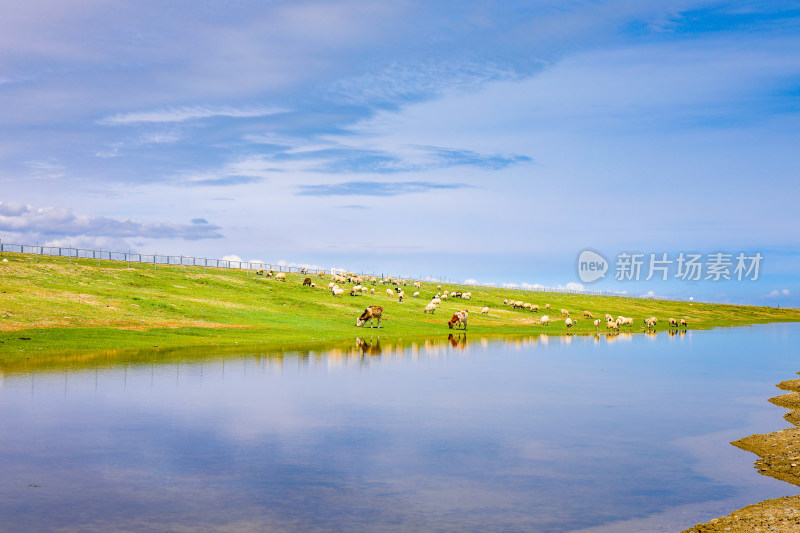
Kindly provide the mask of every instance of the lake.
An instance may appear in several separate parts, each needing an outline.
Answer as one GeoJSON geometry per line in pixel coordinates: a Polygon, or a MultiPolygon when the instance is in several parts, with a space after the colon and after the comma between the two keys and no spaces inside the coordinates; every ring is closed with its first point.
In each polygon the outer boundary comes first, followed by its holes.
{"type": "Polygon", "coordinates": [[[730,446],[732,439],[786,428],[782,410],[766,400],[781,393],[774,385],[800,372],[800,323],[686,332],[681,335],[558,336],[488,339],[470,335],[381,344],[377,330],[354,330],[353,341],[322,349],[302,348],[275,353],[251,347],[238,350],[154,350],[126,356],[77,354],[63,359],[40,357],[0,364],[0,531],[585,531],[677,531],[768,498],[797,494],[799,488],[760,475],[752,468],[756,456],[730,446]]]}

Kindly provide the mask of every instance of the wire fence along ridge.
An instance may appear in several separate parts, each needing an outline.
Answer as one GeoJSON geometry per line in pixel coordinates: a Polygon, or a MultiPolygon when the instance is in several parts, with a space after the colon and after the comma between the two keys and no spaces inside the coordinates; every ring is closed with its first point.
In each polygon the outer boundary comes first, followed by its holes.
{"type": "MultiPolygon", "coordinates": [[[[317,274],[321,272],[331,273],[334,269],[319,269],[299,266],[279,265],[260,262],[195,257],[154,254],[144,254],[130,251],[126,252],[119,252],[68,247],[61,247],[4,243],[0,240],[0,253],[4,252],[63,257],[74,259],[88,259],[97,260],[100,265],[103,260],[151,265],[156,269],[160,265],[165,266],[194,267],[244,271],[248,273],[260,270],[272,270],[277,272],[317,274]]],[[[539,292],[619,297],[649,300],[688,301],[680,298],[650,295],[632,296],[611,291],[599,291],[560,289],[544,287],[526,287],[503,285],[499,286],[464,282],[444,278],[405,276],[397,275],[392,278],[443,284],[462,288],[479,288],[483,290],[524,293],[539,292]]],[[[337,272],[352,272],[364,277],[385,277],[374,273],[347,271],[335,268],[337,272]]]]}

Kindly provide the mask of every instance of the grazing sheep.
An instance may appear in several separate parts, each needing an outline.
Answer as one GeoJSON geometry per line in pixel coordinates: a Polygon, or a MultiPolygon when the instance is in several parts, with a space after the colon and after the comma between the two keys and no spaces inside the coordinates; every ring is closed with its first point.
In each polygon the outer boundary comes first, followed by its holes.
{"type": "Polygon", "coordinates": [[[434,313],[436,309],[436,305],[433,303],[429,303],[424,307],[423,312],[425,313],[429,313],[434,314],[434,313]]]}
{"type": "Polygon", "coordinates": [[[606,328],[609,329],[616,330],[614,331],[619,331],[619,327],[616,322],[612,321],[608,321],[606,324],[606,328]]]}
{"type": "Polygon", "coordinates": [[[318,277],[322,278],[323,277],[325,276],[325,272],[324,270],[320,270],[318,273],[318,277]]]}
{"type": "Polygon", "coordinates": [[[503,301],[503,305],[510,305],[508,304],[513,303],[508,300],[509,299],[504,299],[503,301]]]}
{"type": "Polygon", "coordinates": [[[306,268],[302,268],[300,273],[305,275],[306,273],[307,275],[307,270],[306,268]]]}
{"type": "Polygon", "coordinates": [[[593,322],[596,329],[597,330],[599,330],[599,326],[601,322],[601,320],[599,319],[595,319],[594,322],[593,322]]]}
{"type": "Polygon", "coordinates": [[[439,298],[435,298],[430,302],[432,303],[438,307],[441,303],[441,299],[439,298]]]}
{"type": "Polygon", "coordinates": [[[313,281],[310,285],[310,287],[315,288],[316,288],[316,285],[313,281]]]}
{"type": "Polygon", "coordinates": [[[468,310],[459,311],[454,313],[448,323],[449,328],[451,329],[455,326],[457,327],[454,329],[461,329],[466,330],[467,326],[468,310]],[[458,327],[461,326],[461,328],[458,327]]]}
{"type": "Polygon", "coordinates": [[[446,290],[442,295],[441,293],[440,299],[444,300],[448,299],[448,294],[446,290]]]}
{"type": "Polygon", "coordinates": [[[363,313],[357,320],[356,325],[357,327],[361,327],[368,319],[370,322],[370,327],[373,328],[373,319],[377,320],[377,327],[380,328],[380,323],[382,315],[383,309],[381,306],[368,306],[363,313]]]}
{"type": "Polygon", "coordinates": [[[350,290],[350,296],[354,296],[361,295],[361,286],[355,285],[357,286],[353,286],[350,290]]]}
{"type": "Polygon", "coordinates": [[[421,288],[421,282],[417,281],[418,282],[414,282],[414,288],[421,288]]]}
{"type": "Polygon", "coordinates": [[[569,311],[566,309],[561,309],[560,311],[562,316],[566,316],[569,317],[569,311]]]}
{"type": "Polygon", "coordinates": [[[594,318],[592,313],[590,311],[586,310],[583,312],[583,316],[587,318],[592,319],[594,318]]]}
{"type": "Polygon", "coordinates": [[[449,291],[446,290],[441,293],[444,298],[445,296],[445,298],[449,296],[450,295],[449,291]]]}
{"type": "Polygon", "coordinates": [[[617,318],[617,321],[618,323],[623,321],[625,317],[621,315],[620,314],[617,318]]]}
{"type": "Polygon", "coordinates": [[[344,294],[345,290],[337,286],[332,289],[332,294],[334,297],[337,296],[341,296],[344,294]]]}
{"type": "Polygon", "coordinates": [[[512,305],[512,306],[515,310],[517,308],[521,308],[524,306],[524,302],[520,301],[514,301],[512,305]]]}
{"type": "Polygon", "coordinates": [[[540,317],[540,324],[545,326],[549,325],[550,321],[550,317],[548,315],[544,315],[540,317]]]}
{"type": "Polygon", "coordinates": [[[679,322],[681,327],[687,327],[687,320],[682,318],[681,318],[679,322]]]}
{"type": "Polygon", "coordinates": [[[286,280],[286,274],[282,272],[275,274],[275,280],[279,280],[285,282],[286,280]]]}
{"type": "Polygon", "coordinates": [[[565,325],[567,328],[571,328],[573,325],[573,320],[569,317],[565,319],[565,325]]]}
{"type": "Polygon", "coordinates": [[[369,288],[370,294],[374,294],[375,293],[375,289],[374,288],[370,288],[370,290],[369,288]]]}
{"type": "Polygon", "coordinates": [[[465,292],[461,294],[462,299],[466,299],[467,300],[471,299],[472,295],[471,292],[465,292]]]}
{"type": "Polygon", "coordinates": [[[545,309],[549,309],[548,310],[550,309],[550,304],[548,303],[546,304],[545,305],[545,309]]]}
{"type": "Polygon", "coordinates": [[[634,325],[634,321],[632,317],[623,317],[623,319],[620,325],[623,326],[627,326],[631,327],[634,325]]]}
{"type": "Polygon", "coordinates": [[[671,328],[677,328],[678,326],[678,321],[674,318],[670,318],[672,317],[668,318],[669,326],[671,328]]]}
{"type": "Polygon", "coordinates": [[[420,293],[421,292],[417,291],[412,294],[413,299],[414,298],[419,298],[420,294],[420,293]]]}
{"type": "Polygon", "coordinates": [[[534,312],[538,312],[539,310],[539,305],[537,304],[533,304],[531,307],[531,311],[534,312]]]}
{"type": "Polygon", "coordinates": [[[441,285],[437,285],[437,290],[441,290],[442,286],[441,288],[441,285]]]}
{"type": "Polygon", "coordinates": [[[333,282],[329,282],[328,287],[328,289],[332,289],[334,286],[338,286],[333,282]]]}
{"type": "Polygon", "coordinates": [[[532,306],[530,303],[526,302],[523,304],[523,308],[526,309],[530,310],[532,306]]]}
{"type": "Polygon", "coordinates": [[[385,293],[386,291],[387,296],[392,297],[394,296],[394,291],[391,289],[386,289],[385,293]]]}
{"type": "Polygon", "coordinates": [[[653,325],[656,325],[657,323],[657,318],[655,317],[650,317],[648,318],[644,318],[644,324],[647,325],[648,321],[652,321],[653,325]]]}
{"type": "Polygon", "coordinates": [[[370,292],[370,288],[369,288],[365,286],[361,286],[361,290],[360,288],[362,294],[367,294],[370,292]]]}
{"type": "Polygon", "coordinates": [[[264,270],[265,269],[261,268],[257,270],[256,269],[256,274],[258,275],[262,275],[264,274],[264,270]]]}
{"type": "Polygon", "coordinates": [[[607,313],[606,313],[604,317],[604,318],[606,322],[613,321],[613,317],[611,314],[607,313]]]}
{"type": "Polygon", "coordinates": [[[303,282],[303,286],[311,286],[312,284],[311,278],[307,278],[309,277],[305,278],[303,282]]]}
{"type": "Polygon", "coordinates": [[[645,320],[645,324],[648,330],[655,328],[656,324],[656,323],[652,318],[652,317],[645,320]]]}
{"type": "Polygon", "coordinates": [[[488,307],[483,307],[481,310],[481,314],[488,314],[489,312],[489,307],[487,306],[488,307]]]}

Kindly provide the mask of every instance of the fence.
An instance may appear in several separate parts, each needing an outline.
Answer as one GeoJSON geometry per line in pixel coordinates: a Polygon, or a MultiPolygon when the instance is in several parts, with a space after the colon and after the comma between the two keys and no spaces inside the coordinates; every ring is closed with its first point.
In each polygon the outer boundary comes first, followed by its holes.
{"type": "MultiPolygon", "coordinates": [[[[245,271],[249,273],[261,269],[279,272],[317,274],[321,271],[330,273],[333,269],[315,269],[299,266],[277,265],[259,262],[206,258],[152,254],[143,254],[136,252],[118,252],[77,248],[3,243],[0,239],[0,252],[18,253],[36,255],[67,257],[71,259],[86,259],[97,260],[100,265],[103,260],[151,265],[156,269],[160,266],[195,267],[230,270],[245,271]]],[[[445,278],[402,276],[391,276],[396,279],[436,283],[461,289],[476,288],[491,291],[515,292],[521,294],[537,292],[548,293],[587,295],[631,298],[642,300],[655,300],[686,301],[679,298],[660,296],[632,296],[609,291],[598,291],[559,289],[544,287],[522,287],[507,284],[503,285],[470,284],[445,278]]],[[[374,273],[358,272],[361,277],[379,277],[374,273]]]]}

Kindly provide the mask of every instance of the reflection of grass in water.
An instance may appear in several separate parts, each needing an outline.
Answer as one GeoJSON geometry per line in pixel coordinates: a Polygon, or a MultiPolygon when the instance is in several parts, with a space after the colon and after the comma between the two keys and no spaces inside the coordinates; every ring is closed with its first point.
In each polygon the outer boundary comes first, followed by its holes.
{"type": "Polygon", "coordinates": [[[686,318],[690,329],[781,321],[800,321],[799,310],[553,293],[441,285],[443,289],[472,291],[472,300],[445,299],[435,315],[421,313],[424,306],[437,291],[436,284],[426,283],[419,289],[407,285],[405,303],[385,294],[386,285],[375,285],[375,295],[333,297],[326,289],[329,280],[311,276],[319,288],[302,287],[303,274],[288,274],[286,283],[241,271],[160,265],[156,271],[146,265],[114,262],[40,257],[38,264],[31,255],[3,254],[10,262],[0,264],[0,354],[27,354],[39,350],[103,349],[226,344],[284,343],[345,339],[364,333],[355,327],[355,319],[368,304],[385,307],[380,336],[396,338],[437,335],[447,331],[445,322],[456,310],[469,309],[469,332],[478,334],[561,333],[568,332],[558,310],[565,307],[578,321],[572,332],[594,332],[592,320],[582,318],[584,309],[592,312],[596,319],[607,313],[635,318],[631,331],[644,332],[643,317],[658,316],[660,330],[667,330],[667,318],[686,318]],[[541,307],[538,313],[502,305],[503,299],[528,301],[541,307]],[[539,316],[549,314],[554,321],[548,326],[539,325],[539,316]],[[479,314],[483,305],[491,308],[488,315],[479,314]],[[422,298],[410,297],[418,289],[422,298]]]}

